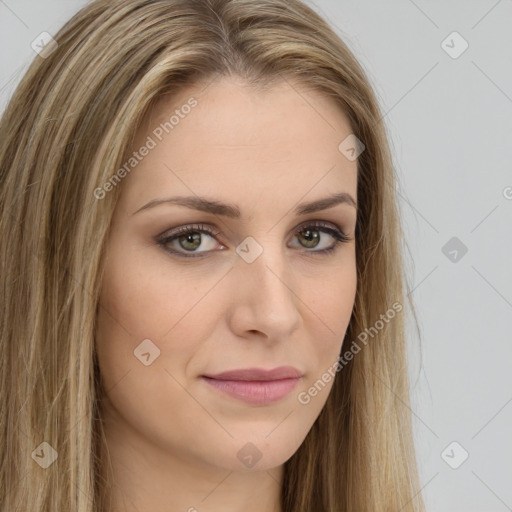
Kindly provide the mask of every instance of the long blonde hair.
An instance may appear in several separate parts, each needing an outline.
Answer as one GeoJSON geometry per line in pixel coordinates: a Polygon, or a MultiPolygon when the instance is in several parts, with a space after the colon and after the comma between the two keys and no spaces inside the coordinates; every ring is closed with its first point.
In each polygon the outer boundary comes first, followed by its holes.
{"type": "Polygon", "coordinates": [[[356,301],[343,348],[367,333],[367,344],[338,373],[325,406],[299,450],[286,462],[282,495],[283,512],[345,511],[400,512],[423,512],[412,434],[407,366],[403,313],[369,331],[393,304],[405,305],[402,236],[395,187],[397,183],[381,111],[366,74],[339,36],[312,10],[298,0],[94,0],[79,12],[54,36],[55,41],[32,63],[5,110],[0,123],[0,232],[2,308],[0,330],[0,510],[94,512],[102,510],[99,449],[104,441],[98,405],[100,383],[94,341],[105,245],[120,186],[98,201],[94,192],[121,166],[130,143],[145,112],[164,94],[173,94],[194,83],[224,75],[239,75],[254,87],[266,87],[281,80],[295,79],[334,99],[348,117],[354,134],[366,145],[358,160],[357,283],[356,301]],[[50,462],[52,455],[58,458],[46,468],[36,463],[38,458],[50,462]]]}

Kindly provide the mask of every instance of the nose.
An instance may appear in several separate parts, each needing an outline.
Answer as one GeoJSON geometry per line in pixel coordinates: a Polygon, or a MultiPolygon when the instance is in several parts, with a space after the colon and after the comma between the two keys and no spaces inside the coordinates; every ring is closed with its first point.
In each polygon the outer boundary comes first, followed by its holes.
{"type": "Polygon", "coordinates": [[[234,292],[231,311],[229,318],[232,331],[245,338],[248,333],[258,333],[270,342],[288,338],[301,324],[302,320],[299,309],[302,303],[296,288],[292,270],[286,260],[285,256],[275,251],[271,254],[270,249],[265,249],[259,257],[250,264],[241,258],[237,259],[232,274],[234,292]]]}

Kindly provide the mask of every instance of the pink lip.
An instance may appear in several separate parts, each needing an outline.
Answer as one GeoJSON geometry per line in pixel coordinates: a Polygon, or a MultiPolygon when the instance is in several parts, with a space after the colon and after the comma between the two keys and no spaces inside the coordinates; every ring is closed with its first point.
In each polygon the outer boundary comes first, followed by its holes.
{"type": "Polygon", "coordinates": [[[205,375],[201,378],[209,384],[219,390],[231,396],[252,404],[263,405],[277,401],[289,394],[302,378],[301,372],[295,368],[288,366],[269,370],[254,368],[243,369],[223,372],[215,375],[205,375]]]}

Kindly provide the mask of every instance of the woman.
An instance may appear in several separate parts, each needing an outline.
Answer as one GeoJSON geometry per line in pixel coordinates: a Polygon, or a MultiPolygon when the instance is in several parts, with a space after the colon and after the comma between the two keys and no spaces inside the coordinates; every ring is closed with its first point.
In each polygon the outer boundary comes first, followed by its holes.
{"type": "Polygon", "coordinates": [[[318,15],[297,0],[124,0],[91,2],[67,23],[34,61],[5,111],[0,126],[4,136],[0,145],[2,281],[5,299],[1,327],[1,509],[28,511],[231,511],[423,511],[412,442],[404,336],[401,232],[394,192],[395,176],[378,104],[364,72],[344,43],[318,15]]]}

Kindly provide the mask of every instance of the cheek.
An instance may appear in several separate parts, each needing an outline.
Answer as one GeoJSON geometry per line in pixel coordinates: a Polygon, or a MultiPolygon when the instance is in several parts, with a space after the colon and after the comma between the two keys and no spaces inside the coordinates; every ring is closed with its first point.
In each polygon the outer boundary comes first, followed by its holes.
{"type": "Polygon", "coordinates": [[[326,333],[326,343],[330,345],[337,342],[341,343],[352,314],[357,286],[357,277],[355,260],[351,260],[348,264],[341,265],[337,268],[331,268],[329,273],[321,279],[317,280],[317,285],[311,288],[312,292],[305,295],[305,301],[311,310],[317,328],[326,333]]]}
{"type": "Polygon", "coordinates": [[[309,298],[305,301],[310,309],[308,312],[311,349],[310,356],[310,361],[315,361],[310,377],[302,388],[303,393],[299,398],[299,402],[312,408],[318,413],[323,406],[332,387],[336,373],[334,365],[343,350],[343,342],[352,315],[357,285],[355,258],[345,264],[330,269],[329,276],[318,280],[314,293],[308,294],[309,298]]]}
{"type": "Polygon", "coordinates": [[[181,387],[187,382],[187,369],[190,361],[200,349],[199,345],[211,332],[207,316],[214,317],[215,300],[198,300],[207,293],[208,286],[190,284],[190,278],[182,273],[173,273],[172,277],[162,275],[162,270],[136,260],[133,253],[130,257],[112,252],[105,269],[98,313],[96,336],[96,347],[101,375],[106,395],[104,413],[107,418],[115,418],[114,423],[120,423],[120,418],[163,447],[171,438],[178,444],[185,441],[188,430],[205,413],[181,387]],[[169,425],[177,426],[170,435],[169,425]],[[174,411],[180,411],[179,417],[174,411]]]}
{"type": "Polygon", "coordinates": [[[216,300],[215,290],[209,294],[219,277],[211,276],[193,277],[190,272],[171,270],[154,260],[145,259],[134,249],[120,251],[115,248],[129,246],[118,241],[110,251],[105,267],[98,314],[96,340],[98,356],[107,389],[115,385],[129,371],[145,368],[155,372],[154,368],[167,369],[178,379],[184,376],[189,361],[199,349],[199,344],[211,334],[215,319],[219,317],[220,301],[216,300]],[[145,356],[146,362],[155,360],[146,368],[143,363],[145,356]]]}

